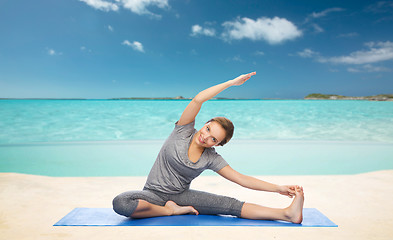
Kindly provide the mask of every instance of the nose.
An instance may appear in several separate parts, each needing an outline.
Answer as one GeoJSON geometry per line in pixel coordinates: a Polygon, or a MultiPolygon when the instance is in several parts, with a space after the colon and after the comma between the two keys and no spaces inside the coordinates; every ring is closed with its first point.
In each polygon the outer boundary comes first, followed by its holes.
{"type": "Polygon", "coordinates": [[[211,133],[206,130],[203,131],[203,135],[206,139],[207,138],[211,136],[210,134],[211,133]]]}
{"type": "Polygon", "coordinates": [[[204,140],[206,141],[211,137],[209,131],[208,133],[205,129],[205,131],[202,131],[201,135],[204,140]]]}

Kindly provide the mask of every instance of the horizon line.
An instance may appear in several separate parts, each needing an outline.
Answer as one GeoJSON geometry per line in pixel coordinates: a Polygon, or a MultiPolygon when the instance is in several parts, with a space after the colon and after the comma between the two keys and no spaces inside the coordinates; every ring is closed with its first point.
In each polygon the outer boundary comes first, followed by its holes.
{"type": "MultiPolygon", "coordinates": [[[[129,98],[0,98],[0,100],[167,100],[184,101],[188,101],[194,99],[192,98],[182,98],[160,97],[133,97],[129,98]]],[[[209,100],[302,100],[305,98],[213,98],[209,100]]]]}

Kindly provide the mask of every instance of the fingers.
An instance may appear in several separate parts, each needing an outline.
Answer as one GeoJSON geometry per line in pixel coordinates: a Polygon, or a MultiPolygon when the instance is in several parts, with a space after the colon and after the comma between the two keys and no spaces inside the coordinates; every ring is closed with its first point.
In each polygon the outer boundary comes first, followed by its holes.
{"type": "Polygon", "coordinates": [[[252,76],[256,74],[255,72],[253,73],[251,73],[243,75],[243,80],[245,81],[249,80],[252,76]]]}
{"type": "Polygon", "coordinates": [[[244,74],[239,77],[241,77],[246,80],[250,79],[252,76],[256,74],[256,72],[251,72],[253,73],[244,74]]]}
{"type": "Polygon", "coordinates": [[[285,187],[280,191],[282,191],[281,194],[288,196],[290,198],[291,198],[296,195],[295,188],[295,186],[287,185],[282,186],[285,187]]]}
{"type": "Polygon", "coordinates": [[[247,76],[247,80],[253,76],[256,75],[256,72],[252,72],[244,75],[247,76]]]}
{"type": "Polygon", "coordinates": [[[303,187],[298,185],[291,185],[286,187],[288,187],[288,195],[291,199],[294,195],[295,197],[297,193],[302,193],[303,191],[303,187]]]}
{"type": "Polygon", "coordinates": [[[296,192],[303,192],[303,187],[301,186],[296,186],[296,192]]]}
{"type": "Polygon", "coordinates": [[[243,75],[248,75],[252,76],[256,74],[256,72],[252,72],[250,73],[245,74],[243,75]]]}
{"type": "Polygon", "coordinates": [[[289,190],[291,193],[295,193],[296,187],[295,185],[290,185],[288,186],[287,186],[289,190]]]}
{"type": "Polygon", "coordinates": [[[233,85],[239,86],[240,85],[241,85],[251,78],[252,76],[256,74],[256,72],[251,72],[253,73],[243,74],[241,75],[231,81],[233,85]]]}

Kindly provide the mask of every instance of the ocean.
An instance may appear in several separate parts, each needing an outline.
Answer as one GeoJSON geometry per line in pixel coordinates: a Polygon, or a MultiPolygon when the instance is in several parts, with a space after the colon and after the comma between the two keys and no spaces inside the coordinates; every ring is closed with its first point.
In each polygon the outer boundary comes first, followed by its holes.
{"type": "MultiPolygon", "coordinates": [[[[146,176],[162,143],[170,133],[189,101],[185,100],[0,100],[0,172],[16,172],[54,176],[146,176]]],[[[257,175],[276,174],[347,174],[393,168],[393,102],[384,102],[339,100],[210,100],[204,104],[196,120],[196,129],[201,128],[206,121],[215,116],[224,116],[232,120],[235,126],[235,134],[230,143],[223,147],[216,148],[232,166],[237,166],[243,173],[257,175]],[[255,163],[262,166],[256,168],[255,163]]]]}

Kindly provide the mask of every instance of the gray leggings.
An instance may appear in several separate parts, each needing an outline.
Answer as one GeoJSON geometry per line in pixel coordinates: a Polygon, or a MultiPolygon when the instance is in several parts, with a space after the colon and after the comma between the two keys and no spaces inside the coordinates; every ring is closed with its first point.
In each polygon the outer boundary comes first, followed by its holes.
{"type": "Polygon", "coordinates": [[[144,200],[155,205],[164,206],[166,202],[170,200],[173,201],[180,206],[193,206],[200,214],[209,215],[215,215],[219,214],[226,215],[232,215],[240,217],[242,207],[244,203],[236,199],[228,197],[195,190],[185,190],[184,192],[177,194],[169,194],[144,188],[142,191],[129,191],[121,194],[114,198],[113,203],[113,208],[115,212],[126,217],[130,217],[137,207],[140,199],[144,200]]]}

